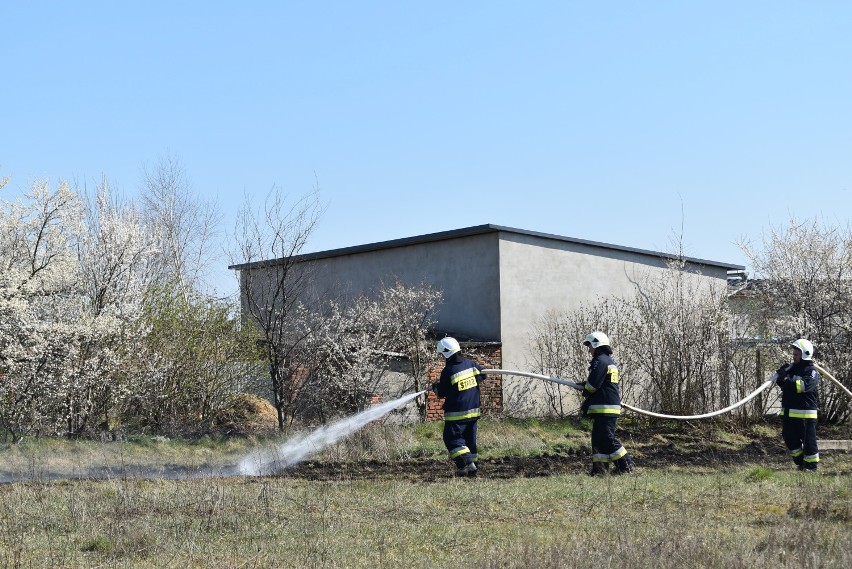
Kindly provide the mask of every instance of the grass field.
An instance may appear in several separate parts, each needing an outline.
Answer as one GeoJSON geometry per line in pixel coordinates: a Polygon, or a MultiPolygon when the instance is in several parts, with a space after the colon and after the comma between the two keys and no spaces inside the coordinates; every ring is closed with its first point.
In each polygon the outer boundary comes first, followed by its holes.
{"type": "Polygon", "coordinates": [[[259,441],[240,440],[188,442],[142,439],[104,445],[84,442],[36,441],[1,448],[4,471],[31,474],[31,480],[0,484],[0,567],[489,567],[494,568],[633,567],[852,567],[852,454],[826,453],[818,475],[794,471],[776,445],[762,455],[753,442],[770,445],[779,437],[771,427],[737,433],[715,430],[703,438],[694,432],[651,430],[625,422],[625,445],[632,445],[640,467],[633,476],[592,478],[585,475],[587,435],[583,423],[483,422],[481,429],[483,475],[474,479],[453,479],[440,442],[440,424],[399,429],[375,425],[313,458],[313,467],[269,477],[142,478],[128,475],[129,466],[165,464],[191,466],[232,463],[259,441]],[[112,474],[100,480],[51,480],[47,475],[63,469],[81,475],[93,467],[112,474]],[[544,472],[499,470],[516,457],[538,459],[552,467],[544,472]],[[691,444],[707,459],[696,462],[691,444]],[[671,457],[669,463],[657,456],[661,448],[671,457]],[[325,468],[323,477],[315,477],[317,464],[325,468]],[[404,472],[393,464],[410,465],[404,472]]]}

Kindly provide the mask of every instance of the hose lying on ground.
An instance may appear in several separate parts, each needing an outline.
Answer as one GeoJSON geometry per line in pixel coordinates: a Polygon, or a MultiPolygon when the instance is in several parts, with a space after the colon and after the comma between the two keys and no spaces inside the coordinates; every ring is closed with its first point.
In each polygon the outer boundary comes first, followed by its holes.
{"type": "MultiPolygon", "coordinates": [[[[661,414],[645,410],[622,403],[622,407],[638,413],[658,418],[680,420],[693,420],[714,417],[731,411],[743,405],[771,386],[778,375],[775,374],[749,395],[732,405],[716,411],[698,415],[690,415],[686,416],[661,414]]],[[[575,382],[555,377],[532,373],[512,370],[492,369],[483,369],[481,373],[490,374],[516,375],[541,379],[568,386],[581,391],[583,386],[575,382]]],[[[837,380],[821,367],[814,364],[817,370],[835,383],[852,397],[852,393],[837,380]]]]}

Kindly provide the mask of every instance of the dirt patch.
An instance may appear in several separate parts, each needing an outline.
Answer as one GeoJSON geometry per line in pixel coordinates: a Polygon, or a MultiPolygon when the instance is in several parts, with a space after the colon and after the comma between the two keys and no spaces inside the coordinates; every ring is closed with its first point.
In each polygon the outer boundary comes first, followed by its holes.
{"type": "MultiPolygon", "coordinates": [[[[726,431],[715,434],[703,427],[682,427],[665,430],[653,425],[640,426],[619,431],[618,435],[634,459],[638,472],[653,470],[709,470],[753,464],[775,469],[794,469],[780,436],[780,427],[777,435],[756,435],[726,431]]],[[[315,480],[406,479],[417,481],[435,481],[453,478],[455,470],[451,462],[441,457],[432,457],[388,462],[368,461],[337,463],[310,461],[295,465],[273,476],[284,478],[315,480]]],[[[512,456],[482,459],[478,462],[480,469],[478,477],[500,479],[586,473],[590,468],[591,447],[573,453],[544,453],[533,456],[512,456]]],[[[852,451],[833,450],[825,454],[824,462],[831,474],[852,475],[852,451]]]]}
{"type": "MultiPolygon", "coordinates": [[[[756,465],[777,470],[794,470],[781,439],[780,424],[768,423],[740,431],[721,425],[706,424],[663,424],[628,420],[619,423],[618,436],[634,459],[639,474],[666,471],[712,472],[745,465],[756,465]]],[[[455,468],[443,452],[427,456],[391,461],[367,460],[344,461],[310,460],[280,470],[270,477],[318,481],[361,480],[410,480],[414,482],[444,481],[455,477],[455,468]]],[[[155,465],[134,465],[123,462],[109,467],[93,465],[54,471],[48,470],[48,463],[35,462],[24,471],[0,468],[0,483],[20,481],[46,481],[76,479],[175,479],[240,476],[241,469],[235,464],[210,464],[191,466],[164,461],[155,465]]],[[[571,444],[557,443],[540,452],[523,452],[516,455],[495,456],[489,449],[479,449],[484,454],[478,462],[481,478],[504,479],[586,473],[589,469],[591,453],[586,434],[573,430],[571,444]]],[[[821,471],[827,476],[852,476],[852,450],[825,445],[821,450],[821,471]]],[[[821,426],[817,434],[821,441],[850,439],[849,427],[829,428],[821,426]]]]}

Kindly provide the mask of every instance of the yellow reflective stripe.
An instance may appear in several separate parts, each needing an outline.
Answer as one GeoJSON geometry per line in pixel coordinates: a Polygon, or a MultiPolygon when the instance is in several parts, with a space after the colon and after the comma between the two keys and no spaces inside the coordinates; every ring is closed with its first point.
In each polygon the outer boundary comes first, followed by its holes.
{"type": "Polygon", "coordinates": [[[802,456],[804,453],[802,448],[801,448],[794,450],[790,451],[790,456],[796,458],[794,457],[802,456]]]}
{"type": "Polygon", "coordinates": [[[622,446],[608,457],[611,461],[615,461],[625,456],[627,453],[626,449],[622,446]]]}
{"type": "Polygon", "coordinates": [[[818,419],[818,410],[808,410],[792,409],[788,409],[787,416],[791,418],[812,419],[818,419]]]}
{"type": "Polygon", "coordinates": [[[609,365],[608,368],[607,373],[610,377],[610,382],[614,384],[619,383],[619,371],[616,365],[609,365]]]}
{"type": "Polygon", "coordinates": [[[450,384],[454,385],[460,381],[471,378],[475,378],[475,376],[480,372],[475,368],[468,368],[470,369],[463,370],[451,376],[450,384]]]}
{"type": "Polygon", "coordinates": [[[801,394],[804,390],[804,383],[802,379],[796,379],[795,383],[796,387],[796,392],[801,394]]]}
{"type": "Polygon", "coordinates": [[[620,414],[621,409],[621,405],[590,405],[587,412],[590,414],[620,414]]]}
{"type": "Polygon", "coordinates": [[[594,393],[598,390],[590,384],[591,383],[586,382],[584,388],[584,389],[590,393],[594,393]]]}
{"type": "Polygon", "coordinates": [[[444,417],[445,421],[454,421],[478,417],[481,415],[480,409],[477,408],[472,410],[460,412],[445,412],[444,417]]]}
{"type": "Polygon", "coordinates": [[[609,456],[605,454],[593,454],[592,457],[592,461],[595,462],[609,462],[610,460],[609,456]]]}
{"type": "Polygon", "coordinates": [[[470,452],[468,447],[464,446],[463,447],[459,447],[450,451],[450,457],[451,459],[455,459],[457,457],[470,452]]]}
{"type": "Polygon", "coordinates": [[[819,455],[818,453],[814,455],[809,455],[804,457],[804,462],[814,463],[819,462],[819,455]]]}

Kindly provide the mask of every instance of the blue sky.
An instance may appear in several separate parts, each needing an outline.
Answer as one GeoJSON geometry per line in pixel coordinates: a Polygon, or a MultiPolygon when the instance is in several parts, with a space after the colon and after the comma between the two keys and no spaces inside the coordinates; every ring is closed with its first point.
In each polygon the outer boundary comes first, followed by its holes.
{"type": "Polygon", "coordinates": [[[449,2],[161,2],[47,2],[4,2],[0,40],[0,175],[12,176],[3,198],[21,191],[37,178],[92,185],[104,177],[129,198],[139,190],[142,168],[170,155],[181,163],[196,194],[222,207],[226,236],[245,193],[262,199],[274,185],[298,197],[318,186],[328,209],[307,250],[318,251],[488,223],[667,252],[682,231],[687,255],[748,265],[736,242],[745,237],[759,242],[770,226],[785,226],[791,215],[846,226],[852,207],[852,2],[845,1],[449,2]]]}

